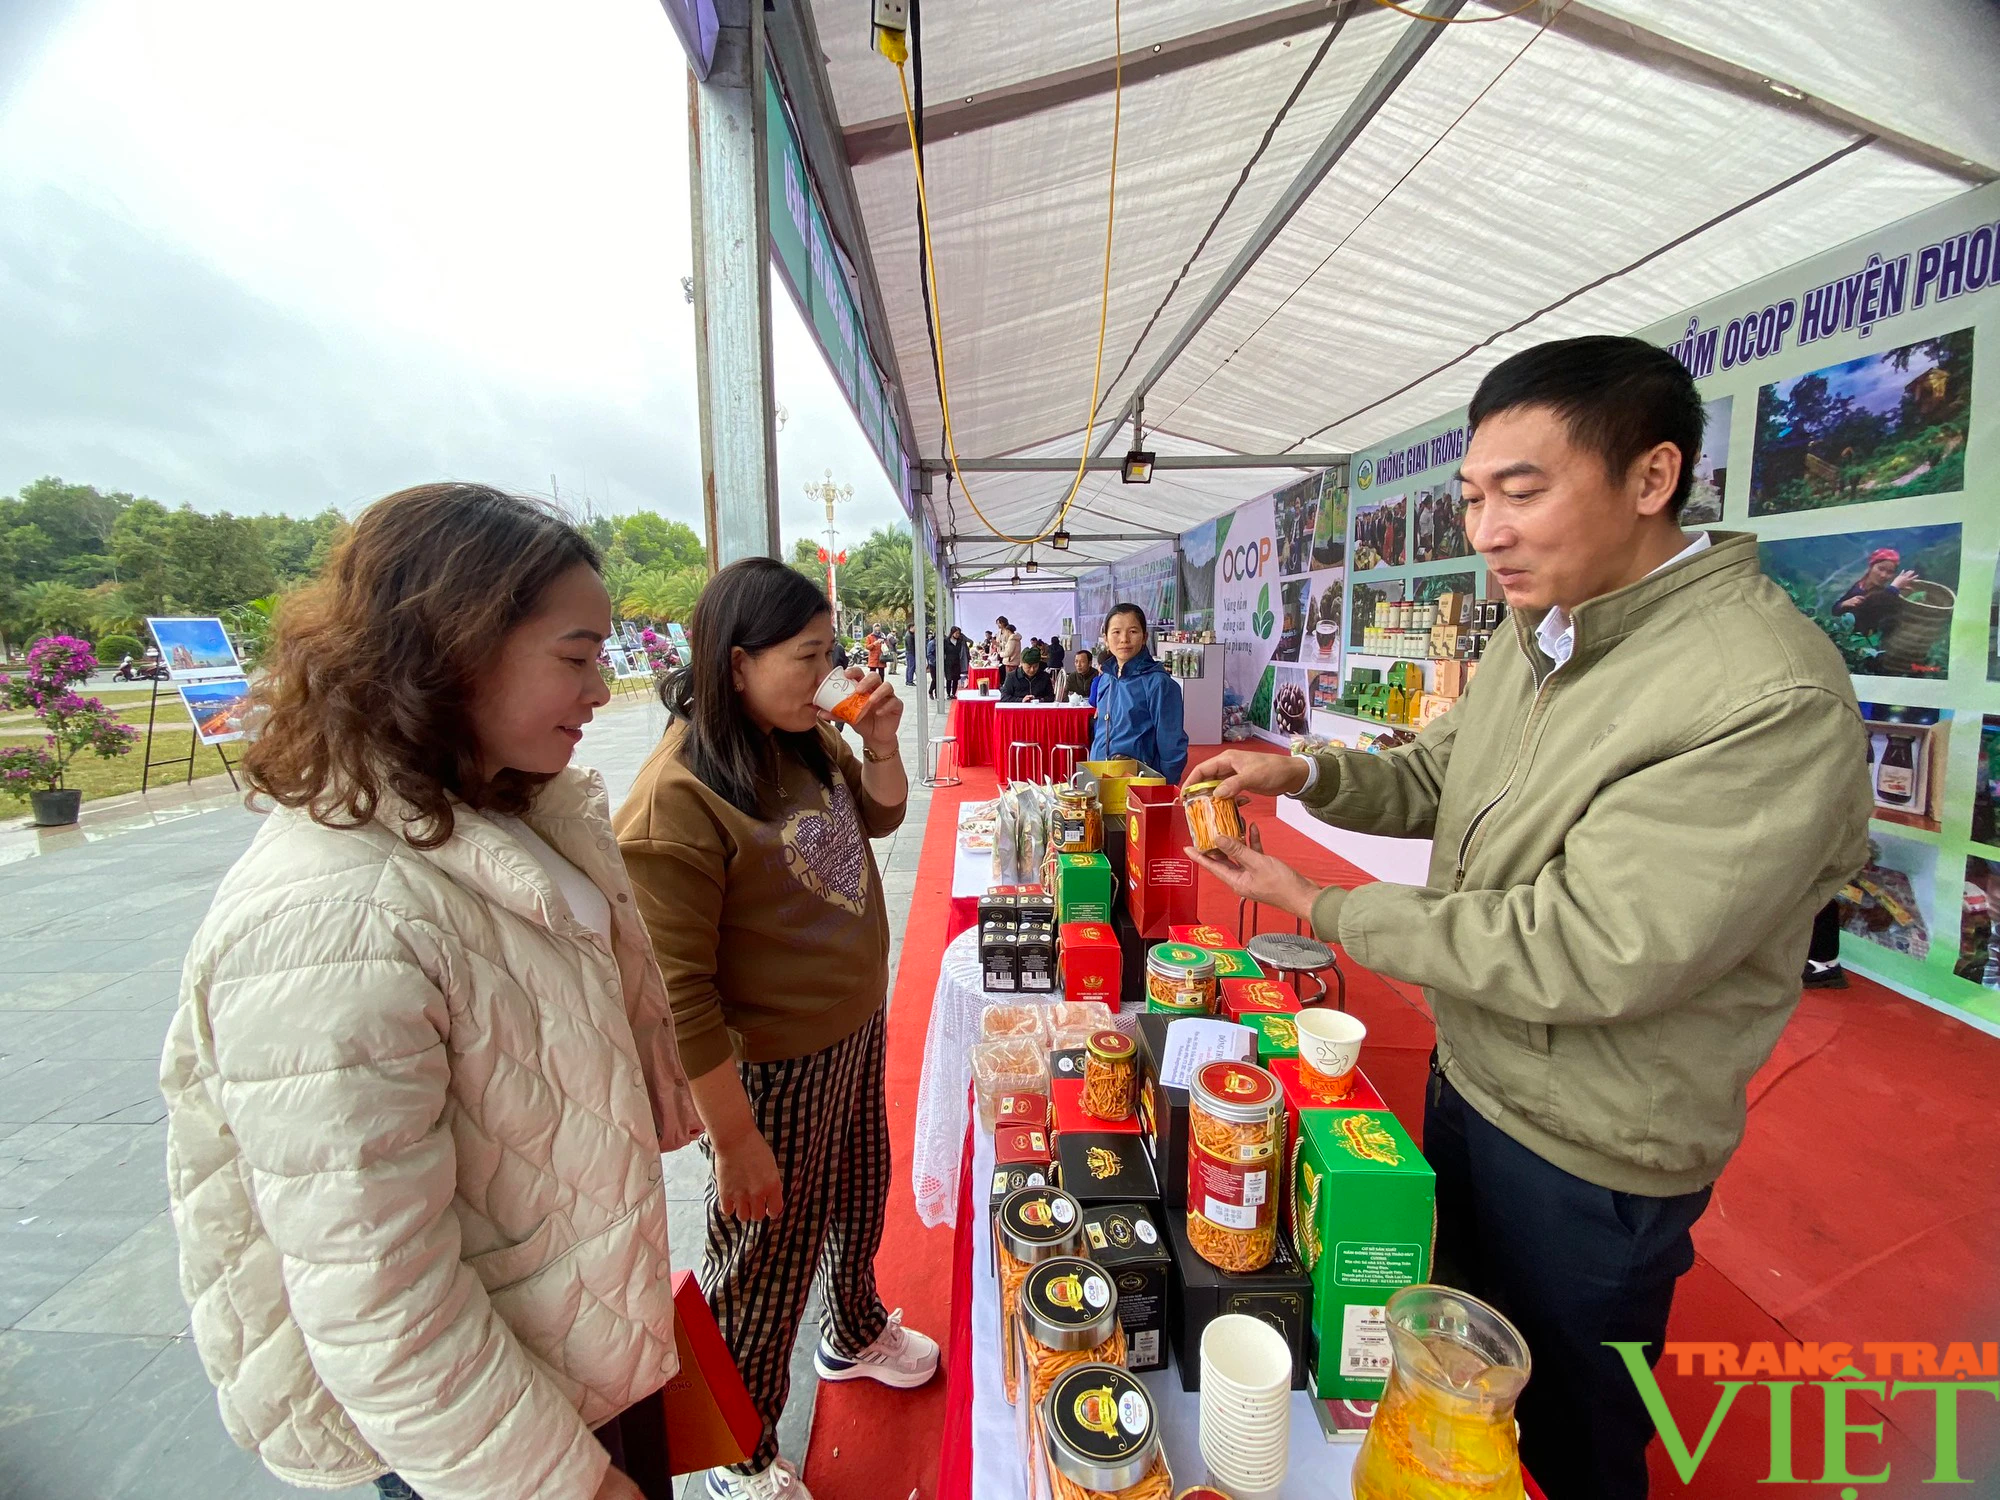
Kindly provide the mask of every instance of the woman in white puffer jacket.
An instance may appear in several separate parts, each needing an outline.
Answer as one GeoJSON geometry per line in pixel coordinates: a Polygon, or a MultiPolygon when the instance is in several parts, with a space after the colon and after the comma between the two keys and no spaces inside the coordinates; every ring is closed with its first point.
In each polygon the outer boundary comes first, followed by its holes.
{"type": "Polygon", "coordinates": [[[279,805],[220,888],[191,948],[161,1070],[169,1112],[169,1184],[195,1338],[230,1433],[284,1480],[317,1489],[375,1481],[382,1494],[437,1500],[619,1500],[668,1490],[657,1390],[677,1371],[661,1157],[698,1133],[660,976],[612,835],[600,778],[567,765],[583,726],[608,696],[597,660],[612,619],[594,548],[548,507],[478,486],[441,483],[397,493],[366,509],[316,585],[287,602],[257,695],[267,712],[245,762],[252,786],[279,805]]]}

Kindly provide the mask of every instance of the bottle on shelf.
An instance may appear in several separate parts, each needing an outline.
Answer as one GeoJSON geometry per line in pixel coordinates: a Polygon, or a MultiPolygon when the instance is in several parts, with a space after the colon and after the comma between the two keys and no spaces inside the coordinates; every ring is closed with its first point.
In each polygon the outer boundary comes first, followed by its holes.
{"type": "Polygon", "coordinates": [[[1890,732],[1886,737],[1887,741],[1876,776],[1876,796],[1879,801],[1898,806],[1908,805],[1913,799],[1915,778],[1914,735],[1890,732]]]}

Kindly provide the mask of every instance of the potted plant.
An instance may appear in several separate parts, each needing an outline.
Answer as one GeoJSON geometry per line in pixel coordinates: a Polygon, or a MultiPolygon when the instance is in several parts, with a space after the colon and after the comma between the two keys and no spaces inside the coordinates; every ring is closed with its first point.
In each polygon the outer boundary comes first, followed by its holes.
{"type": "Polygon", "coordinates": [[[28,650],[24,677],[0,676],[0,694],[9,708],[32,710],[46,731],[43,746],[21,745],[0,749],[0,788],[15,796],[28,795],[36,827],[66,826],[78,822],[82,791],[64,786],[64,776],[74,758],[88,749],[105,758],[130,753],[139,731],[118,721],[100,699],[79,697],[73,685],[88,679],[98,664],[88,643],[61,634],[36,641],[28,650]]]}

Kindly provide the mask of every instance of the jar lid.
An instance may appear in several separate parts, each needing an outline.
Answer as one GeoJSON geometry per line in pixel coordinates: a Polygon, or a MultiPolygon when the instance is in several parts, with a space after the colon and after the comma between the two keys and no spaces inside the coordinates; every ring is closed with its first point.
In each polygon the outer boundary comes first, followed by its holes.
{"type": "Polygon", "coordinates": [[[1144,1386],[1126,1370],[1108,1364],[1090,1363],[1074,1367],[1057,1378],[1043,1402],[1044,1439],[1049,1461],[1056,1470],[1091,1492],[1117,1492],[1131,1487],[1147,1476],[1157,1455],[1159,1443],[1154,1405],[1144,1386]]]}
{"type": "Polygon", "coordinates": [[[1023,1282],[1019,1304],[1025,1330],[1042,1346],[1062,1353],[1090,1350],[1111,1337],[1117,1324],[1117,1293],[1105,1270],[1085,1258],[1064,1256],[1036,1263],[1023,1282]]]}
{"type": "Polygon", "coordinates": [[[1123,1061],[1132,1057],[1135,1051],[1135,1045],[1132,1039],[1121,1032],[1107,1029],[1091,1033],[1087,1042],[1088,1051],[1100,1059],[1114,1062],[1123,1061]]]}
{"type": "Polygon", "coordinates": [[[1192,1102],[1214,1117],[1236,1123],[1258,1123],[1268,1119],[1280,1095],[1280,1088],[1274,1076],[1263,1068],[1237,1061],[1222,1060],[1208,1063],[1198,1070],[1193,1081],[1192,1102]]]}
{"type": "Polygon", "coordinates": [[[1032,1263],[1080,1251],[1082,1240],[1081,1212],[1073,1196],[1057,1188],[1040,1186],[1018,1189],[1002,1201],[996,1220],[1000,1243],[1016,1260],[1032,1263]]]}
{"type": "Polygon", "coordinates": [[[1147,968],[1153,972],[1199,978],[1212,976],[1216,966],[1214,953],[1191,945],[1174,943],[1161,943],[1148,951],[1147,968]]]}
{"type": "Polygon", "coordinates": [[[1210,780],[1188,784],[1182,788],[1181,795],[1183,802],[1191,797],[1213,796],[1221,784],[1219,780],[1210,780]]]}

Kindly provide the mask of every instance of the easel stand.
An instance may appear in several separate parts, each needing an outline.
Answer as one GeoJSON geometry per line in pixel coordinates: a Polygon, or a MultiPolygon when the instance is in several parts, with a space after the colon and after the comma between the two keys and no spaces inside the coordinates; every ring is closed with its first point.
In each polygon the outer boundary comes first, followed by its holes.
{"type": "MultiPolygon", "coordinates": [[[[175,768],[185,765],[184,785],[191,784],[198,750],[203,747],[199,729],[190,721],[191,740],[190,749],[185,757],[159,759],[154,756],[154,732],[161,679],[154,677],[152,683],[145,747],[145,760],[142,769],[142,794],[150,789],[150,772],[156,768],[175,768]]],[[[241,789],[225,746],[218,744],[213,747],[230,777],[234,788],[241,789]]],[[[179,696],[176,691],[172,696],[178,700],[179,696]]]]}

